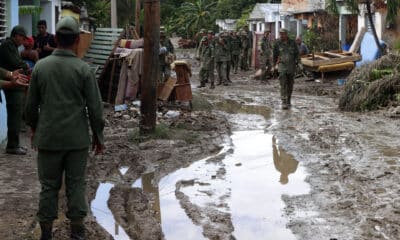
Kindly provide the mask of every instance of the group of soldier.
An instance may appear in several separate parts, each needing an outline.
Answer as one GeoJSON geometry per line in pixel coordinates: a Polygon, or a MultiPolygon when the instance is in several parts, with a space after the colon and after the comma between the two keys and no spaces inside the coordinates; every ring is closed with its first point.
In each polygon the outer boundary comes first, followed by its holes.
{"type": "Polygon", "coordinates": [[[231,84],[230,76],[231,70],[236,74],[239,68],[243,71],[248,71],[251,60],[252,34],[247,27],[237,32],[235,31],[229,32],[225,31],[214,35],[213,31],[206,32],[203,28],[197,36],[197,44],[196,57],[200,62],[200,83],[199,88],[205,87],[206,83],[210,82],[210,88],[215,89],[214,69],[216,69],[218,79],[216,85],[222,85],[227,86],[231,84]]]}
{"type": "MultiPolygon", "coordinates": [[[[253,39],[252,34],[247,27],[237,32],[229,32],[224,31],[215,36],[211,30],[205,35],[204,30],[200,32],[201,39],[198,44],[196,55],[197,59],[200,60],[200,83],[199,88],[205,87],[207,82],[210,82],[210,89],[215,88],[214,79],[214,67],[218,75],[218,80],[217,85],[230,85],[230,73],[232,69],[234,73],[237,73],[239,66],[242,71],[248,71],[251,60],[251,54],[253,39]]],[[[276,40],[272,40],[270,36],[270,31],[265,31],[259,48],[261,72],[261,80],[265,81],[272,76],[274,72],[279,72],[279,77],[282,105],[282,109],[288,109],[291,105],[291,97],[293,89],[294,79],[297,67],[300,62],[300,54],[304,54],[304,50],[305,46],[300,39],[293,40],[288,37],[288,32],[284,27],[280,31],[280,37],[276,40]]]]}

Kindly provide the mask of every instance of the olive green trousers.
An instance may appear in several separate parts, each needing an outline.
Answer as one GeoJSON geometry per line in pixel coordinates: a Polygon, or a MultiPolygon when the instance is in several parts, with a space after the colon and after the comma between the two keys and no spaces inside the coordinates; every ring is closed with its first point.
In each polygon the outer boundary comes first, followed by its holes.
{"type": "Polygon", "coordinates": [[[38,149],[38,170],[39,180],[41,184],[41,188],[38,213],[37,212],[37,217],[40,222],[51,222],[58,217],[58,200],[60,187],[61,189],[63,172],[65,176],[65,185],[67,201],[67,210],[66,215],[70,220],[75,221],[82,219],[87,215],[88,207],[85,191],[86,189],[85,175],[88,153],[88,148],[75,150],[53,151],[38,149]]]}

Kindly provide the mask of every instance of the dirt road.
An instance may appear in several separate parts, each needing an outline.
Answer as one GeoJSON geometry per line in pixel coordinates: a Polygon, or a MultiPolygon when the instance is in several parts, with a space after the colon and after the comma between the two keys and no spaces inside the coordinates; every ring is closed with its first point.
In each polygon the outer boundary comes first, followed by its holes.
{"type": "MultiPolygon", "coordinates": [[[[90,158],[88,169],[88,199],[91,204],[91,212],[87,221],[89,239],[126,239],[128,235],[133,239],[173,239],[172,232],[191,235],[193,239],[247,239],[249,232],[239,232],[245,225],[237,220],[238,212],[234,200],[244,201],[246,196],[235,196],[235,179],[248,176],[240,170],[248,168],[246,160],[237,160],[249,149],[256,144],[258,138],[272,148],[274,139],[279,142],[280,149],[293,157],[299,165],[296,172],[289,176],[289,183],[304,181],[297,174],[304,174],[306,183],[305,192],[300,191],[295,194],[276,191],[278,202],[284,201],[273,215],[277,216],[275,228],[262,230],[267,231],[281,230],[282,237],[273,239],[400,239],[400,199],[399,120],[386,117],[384,111],[371,113],[343,113],[337,111],[336,96],[341,92],[334,79],[325,84],[296,80],[292,109],[281,111],[278,93],[279,87],[276,79],[265,84],[249,78],[250,72],[232,75],[233,86],[210,89],[195,90],[194,112],[171,112],[159,116],[159,134],[152,139],[140,139],[137,133],[138,119],[138,107],[132,105],[128,111],[120,112],[107,111],[106,138],[107,151],[104,156],[90,158]],[[182,225],[168,225],[168,220],[158,224],[171,211],[181,219],[185,218],[189,221],[182,225]],[[240,141],[249,134],[253,134],[254,144],[240,148],[246,141],[240,141]],[[179,208],[163,208],[169,200],[178,202],[179,208]],[[151,173],[151,180],[147,177],[145,173],[151,173]]],[[[0,200],[0,239],[38,239],[39,229],[34,218],[40,187],[37,181],[34,152],[30,151],[27,157],[17,157],[1,154],[0,181],[2,185],[0,200]]],[[[55,239],[68,239],[68,222],[61,210],[60,216],[55,225],[55,239]]],[[[194,64],[193,86],[197,84],[198,65],[194,64]]],[[[259,188],[244,187],[249,196],[259,188]]],[[[270,159],[272,168],[272,150],[263,154],[270,159]]],[[[264,175],[260,175],[259,180],[250,182],[258,185],[264,175]]],[[[275,196],[273,191],[261,196],[275,196]]],[[[258,159],[253,162],[259,168],[258,159]]],[[[60,206],[66,208],[62,200],[60,206]]]]}

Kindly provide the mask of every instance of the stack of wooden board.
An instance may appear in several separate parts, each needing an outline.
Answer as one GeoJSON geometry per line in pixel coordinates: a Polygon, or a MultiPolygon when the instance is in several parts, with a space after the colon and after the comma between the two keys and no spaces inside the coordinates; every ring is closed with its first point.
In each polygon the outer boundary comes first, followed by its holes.
{"type": "Polygon", "coordinates": [[[111,55],[117,40],[121,37],[121,33],[123,32],[123,28],[97,28],[94,37],[88,50],[84,57],[84,61],[88,62],[91,66],[96,72],[96,79],[99,80],[103,70],[111,55]]]}

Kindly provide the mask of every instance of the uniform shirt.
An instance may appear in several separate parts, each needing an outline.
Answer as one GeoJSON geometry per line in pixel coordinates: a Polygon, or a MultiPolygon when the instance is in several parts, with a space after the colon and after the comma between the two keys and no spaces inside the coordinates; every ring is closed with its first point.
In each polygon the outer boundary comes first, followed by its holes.
{"type": "Polygon", "coordinates": [[[48,44],[50,45],[48,46],[55,48],[56,46],[54,35],[49,33],[46,33],[46,35],[39,35],[34,38],[34,49],[40,48],[41,50],[39,54],[39,59],[41,59],[50,55],[51,55],[52,51],[46,51],[42,48],[48,44]]]}
{"type": "Polygon", "coordinates": [[[232,37],[231,42],[231,54],[234,55],[240,55],[241,45],[241,41],[239,37],[237,35],[236,37],[232,37]]]}
{"type": "Polygon", "coordinates": [[[39,61],[35,66],[32,75],[28,92],[26,111],[26,118],[27,124],[35,130],[34,146],[40,149],[49,150],[60,150],[83,149],[89,146],[90,142],[89,135],[89,121],[93,134],[98,138],[100,143],[103,144],[103,130],[104,126],[102,102],[98,86],[93,73],[88,65],[77,57],[73,52],[68,50],[56,49],[53,54],[39,61]]]}
{"type": "Polygon", "coordinates": [[[206,70],[213,70],[214,68],[214,49],[213,45],[203,45],[200,60],[201,58],[201,68],[205,69],[206,70]]]}
{"type": "Polygon", "coordinates": [[[266,57],[271,55],[272,51],[272,45],[270,39],[269,39],[264,36],[262,39],[261,44],[261,49],[263,56],[267,56],[266,57]]]}
{"type": "Polygon", "coordinates": [[[22,59],[19,53],[18,48],[12,40],[11,38],[7,38],[0,46],[0,67],[5,69],[9,71],[13,71],[19,69],[24,69],[25,71],[29,70],[27,65],[22,59]]]}
{"type": "MultiPolygon", "coordinates": [[[[9,71],[14,71],[18,69],[23,69],[26,73],[28,69],[28,68],[27,64],[23,61],[18,51],[18,48],[12,40],[11,38],[7,38],[0,46],[0,67],[5,69],[9,71]]],[[[8,91],[22,91],[26,88],[22,87],[18,87],[11,89],[6,90],[8,91]]]]}
{"type": "Polygon", "coordinates": [[[221,40],[217,40],[215,44],[215,62],[222,62],[229,61],[231,60],[230,55],[230,49],[229,44],[226,39],[222,38],[223,44],[219,42],[221,40]]]}
{"type": "Polygon", "coordinates": [[[279,40],[275,43],[273,51],[273,60],[274,64],[276,64],[279,58],[278,71],[278,72],[283,73],[294,74],[296,67],[296,65],[299,61],[299,53],[297,45],[294,40],[288,39],[287,43],[280,40],[279,40]]]}

